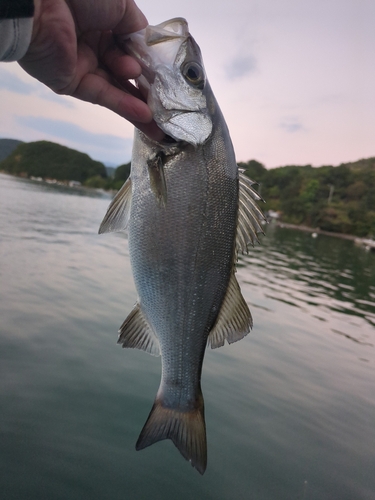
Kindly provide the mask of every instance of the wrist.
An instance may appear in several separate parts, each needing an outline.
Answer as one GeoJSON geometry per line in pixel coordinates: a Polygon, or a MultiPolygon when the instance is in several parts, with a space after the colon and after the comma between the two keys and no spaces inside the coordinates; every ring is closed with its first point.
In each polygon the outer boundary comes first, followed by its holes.
{"type": "Polygon", "coordinates": [[[0,19],[11,19],[28,18],[33,17],[34,9],[34,4],[33,0],[20,0],[16,2],[13,0],[3,0],[0,4],[0,19]]]}
{"type": "Polygon", "coordinates": [[[33,27],[34,4],[32,0],[21,0],[14,2],[13,0],[7,1],[2,0],[0,4],[0,61],[19,61],[25,54],[29,47],[32,35],[33,27]]]}
{"type": "Polygon", "coordinates": [[[35,38],[38,31],[39,23],[40,18],[42,9],[42,0],[34,0],[34,7],[33,24],[33,28],[31,38],[31,43],[33,42],[35,38]]]}

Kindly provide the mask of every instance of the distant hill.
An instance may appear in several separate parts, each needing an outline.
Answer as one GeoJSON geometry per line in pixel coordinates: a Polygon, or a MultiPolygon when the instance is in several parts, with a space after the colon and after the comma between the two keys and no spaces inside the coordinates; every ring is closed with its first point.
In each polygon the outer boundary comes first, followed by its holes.
{"type": "Polygon", "coordinates": [[[291,165],[268,170],[260,163],[254,160],[239,165],[251,179],[259,183],[258,190],[267,203],[261,209],[279,212],[279,217],[285,222],[304,225],[328,231],[364,236],[375,237],[375,157],[336,166],[324,166],[315,168],[310,165],[300,166],[291,165]]]}
{"type": "Polygon", "coordinates": [[[115,174],[116,168],[116,167],[105,165],[107,174],[107,176],[113,178],[115,174]]]}
{"type": "Polygon", "coordinates": [[[121,181],[123,182],[127,180],[130,174],[131,167],[131,163],[129,162],[130,163],[123,164],[117,167],[115,171],[114,176],[115,181],[121,181]]]}
{"type": "Polygon", "coordinates": [[[103,163],[91,159],[88,155],[58,144],[46,141],[36,141],[38,142],[24,143],[19,144],[7,158],[0,162],[0,169],[15,175],[21,175],[27,177],[31,176],[61,180],[73,180],[83,182],[92,177],[107,178],[107,174],[106,169],[103,163]]]}
{"type": "MultiPolygon", "coordinates": [[[[277,214],[281,220],[288,223],[304,225],[324,230],[361,236],[375,237],[375,156],[353,162],[332,166],[313,167],[309,165],[300,166],[292,165],[269,169],[256,160],[238,164],[251,179],[258,183],[258,191],[267,203],[260,208],[277,214]]],[[[11,174],[30,177],[50,178],[63,181],[76,180],[88,187],[118,190],[130,174],[130,163],[121,165],[113,172],[110,166],[91,159],[88,155],[52,142],[42,141],[27,143],[10,139],[0,139],[0,159],[5,157],[0,163],[0,169],[11,174]]]]}
{"type": "Polygon", "coordinates": [[[358,160],[358,161],[348,163],[344,163],[340,165],[348,168],[352,170],[375,170],[375,157],[370,157],[370,158],[358,160]]]}
{"type": "Polygon", "coordinates": [[[17,146],[23,143],[23,141],[21,141],[13,139],[9,139],[3,138],[5,139],[0,139],[0,162],[6,158],[15,150],[17,146]]]}

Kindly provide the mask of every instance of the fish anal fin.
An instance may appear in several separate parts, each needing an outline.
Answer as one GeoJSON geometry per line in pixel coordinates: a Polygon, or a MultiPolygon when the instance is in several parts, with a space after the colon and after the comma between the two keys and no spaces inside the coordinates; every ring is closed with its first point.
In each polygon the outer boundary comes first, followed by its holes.
{"type": "Polygon", "coordinates": [[[193,410],[187,411],[163,406],[162,400],[156,399],[148,418],[143,428],[136,444],[136,450],[141,450],[159,441],[167,439],[171,439],[184,458],[190,462],[193,467],[197,469],[199,473],[203,475],[206,469],[207,463],[207,449],[203,396],[200,394],[199,403],[193,410]]]}
{"type": "Polygon", "coordinates": [[[250,311],[243,297],[233,270],[223,302],[216,321],[208,337],[208,344],[211,348],[215,348],[223,346],[226,340],[229,344],[240,340],[249,333],[252,327],[252,319],[250,311]]]}
{"type": "Polygon", "coordinates": [[[159,356],[160,354],[159,342],[156,336],[144,315],[138,302],[120,327],[119,334],[118,343],[122,345],[123,348],[135,348],[143,350],[155,356],[159,356]]]}
{"type": "Polygon", "coordinates": [[[128,224],[130,212],[131,200],[131,178],[129,177],[112,201],[102,222],[99,229],[99,234],[121,231],[126,229],[128,224]]]}

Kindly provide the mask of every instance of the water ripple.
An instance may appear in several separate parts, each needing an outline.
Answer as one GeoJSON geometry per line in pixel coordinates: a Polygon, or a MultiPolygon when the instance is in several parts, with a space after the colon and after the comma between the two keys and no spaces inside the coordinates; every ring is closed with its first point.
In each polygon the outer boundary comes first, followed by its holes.
{"type": "Polygon", "coordinates": [[[331,327],[332,332],[339,332],[346,338],[372,347],[375,342],[375,296],[374,292],[375,270],[375,254],[365,254],[350,241],[337,240],[331,237],[321,236],[314,241],[309,234],[301,233],[296,237],[296,232],[272,228],[262,241],[262,245],[251,250],[249,254],[241,257],[239,271],[244,283],[255,289],[266,299],[270,299],[299,309],[311,317],[322,321],[334,323],[338,321],[343,324],[344,331],[331,327]],[[360,328],[355,334],[345,332],[345,324],[350,325],[350,317],[358,318],[360,328]],[[361,332],[372,338],[372,342],[364,341],[361,332]],[[293,243],[298,239],[297,252],[293,243]]]}

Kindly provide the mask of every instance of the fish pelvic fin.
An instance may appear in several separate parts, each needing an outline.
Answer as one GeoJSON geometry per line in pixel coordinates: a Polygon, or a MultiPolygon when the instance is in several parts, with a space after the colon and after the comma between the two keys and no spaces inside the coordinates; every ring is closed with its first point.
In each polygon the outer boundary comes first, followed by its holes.
{"type": "Polygon", "coordinates": [[[216,321],[212,329],[209,334],[207,343],[213,348],[224,346],[225,340],[230,344],[239,340],[246,336],[251,330],[253,324],[251,314],[246,302],[242,295],[241,291],[233,270],[230,279],[226,293],[216,321]]]}
{"type": "Polygon", "coordinates": [[[184,458],[189,461],[198,472],[203,475],[206,469],[207,463],[207,448],[203,397],[201,392],[197,407],[192,410],[184,411],[180,409],[165,407],[160,399],[156,398],[153,407],[137,441],[136,446],[136,450],[141,450],[159,441],[167,439],[171,439],[184,458]]]}
{"type": "Polygon", "coordinates": [[[119,329],[119,334],[118,343],[122,345],[123,348],[137,348],[145,351],[152,355],[156,356],[160,356],[160,349],[158,340],[153,330],[143,313],[139,303],[137,303],[132,310],[119,329]]]}
{"type": "Polygon", "coordinates": [[[131,201],[132,187],[131,178],[129,177],[112,201],[102,222],[99,229],[99,234],[122,231],[126,229],[128,225],[130,213],[131,201]]]}
{"type": "Polygon", "coordinates": [[[255,242],[259,243],[258,235],[259,233],[264,234],[261,224],[267,222],[263,213],[256,204],[256,201],[264,201],[252,186],[256,183],[250,179],[240,170],[239,173],[239,206],[237,230],[236,245],[236,253],[246,253],[250,245],[254,246],[255,242]]]}

